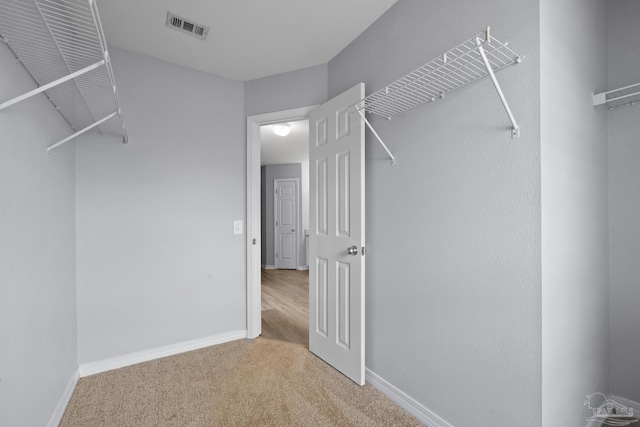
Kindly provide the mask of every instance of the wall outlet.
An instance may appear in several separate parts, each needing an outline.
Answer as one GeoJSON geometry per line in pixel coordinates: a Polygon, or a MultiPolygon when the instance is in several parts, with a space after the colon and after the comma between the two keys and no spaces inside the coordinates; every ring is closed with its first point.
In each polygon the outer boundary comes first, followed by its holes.
{"type": "Polygon", "coordinates": [[[241,221],[234,221],[233,226],[234,233],[235,235],[239,235],[243,234],[243,221],[239,220],[241,221]]]}

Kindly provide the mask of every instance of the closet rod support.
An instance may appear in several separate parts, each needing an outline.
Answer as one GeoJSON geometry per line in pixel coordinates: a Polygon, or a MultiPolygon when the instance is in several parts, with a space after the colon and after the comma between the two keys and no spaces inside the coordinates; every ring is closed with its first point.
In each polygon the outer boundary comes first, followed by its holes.
{"type": "Polygon", "coordinates": [[[391,159],[391,166],[395,165],[396,160],[394,155],[391,152],[378,134],[367,119],[366,120],[364,109],[357,109],[358,112],[364,121],[367,126],[371,131],[387,153],[391,159]]]}
{"type": "Polygon", "coordinates": [[[98,62],[82,69],[72,73],[54,81],[39,87],[22,95],[0,104],[0,111],[8,107],[52,88],[93,70],[105,64],[104,59],[98,62]]]}
{"type": "Polygon", "coordinates": [[[97,33],[104,59],[113,90],[112,92],[123,134],[123,143],[127,144],[129,140],[125,124],[121,112],[121,106],[117,91],[112,67],[108,50],[105,36],[97,6],[94,0],[88,0],[93,20],[97,30],[97,33]]]}
{"type": "Polygon", "coordinates": [[[116,111],[107,116],[100,120],[92,124],[69,136],[55,144],[47,148],[47,153],[54,149],[75,138],[80,135],[97,126],[110,119],[119,113],[116,111]]]}
{"type": "MultiPolygon", "coordinates": [[[[511,110],[497,79],[489,61],[484,50],[482,45],[483,43],[480,38],[476,38],[476,43],[478,47],[478,50],[489,75],[498,94],[505,110],[512,124],[512,138],[520,137],[520,129],[511,110]]],[[[488,29],[487,32],[487,37],[489,37],[488,34],[488,29]]]]}

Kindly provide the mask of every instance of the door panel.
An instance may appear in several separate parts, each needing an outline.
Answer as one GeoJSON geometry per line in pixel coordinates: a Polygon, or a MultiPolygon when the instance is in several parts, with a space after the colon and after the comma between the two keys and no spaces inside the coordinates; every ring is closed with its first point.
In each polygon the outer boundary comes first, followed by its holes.
{"type": "MultiPolygon", "coordinates": [[[[316,224],[316,234],[326,236],[328,235],[328,224],[329,220],[328,215],[328,175],[327,158],[316,160],[316,190],[315,205],[316,209],[311,208],[309,212],[315,212],[316,224]]],[[[310,188],[313,188],[310,177],[310,188]]],[[[310,194],[310,202],[313,206],[312,199],[310,194]]],[[[313,172],[309,171],[311,176],[313,172]]]]}
{"type": "Polygon", "coordinates": [[[350,317],[351,317],[349,301],[350,293],[350,264],[341,262],[338,262],[338,270],[337,287],[338,291],[337,296],[337,342],[344,348],[349,350],[350,346],[350,317]]]}
{"type": "Polygon", "coordinates": [[[349,237],[350,235],[350,183],[349,169],[350,161],[350,153],[348,152],[338,154],[337,177],[337,211],[338,219],[337,230],[338,236],[345,237],[349,237]]]}
{"type": "Polygon", "coordinates": [[[310,350],[360,385],[364,385],[364,314],[364,274],[365,258],[361,252],[365,244],[364,226],[364,124],[361,118],[350,106],[364,98],[364,84],[359,84],[310,112],[310,248],[310,316],[310,350]],[[349,254],[348,248],[355,248],[355,253],[349,254]]]}
{"type": "Polygon", "coordinates": [[[315,294],[315,311],[316,317],[315,322],[310,323],[315,326],[315,331],[324,338],[328,338],[328,320],[329,316],[328,309],[328,296],[329,292],[328,275],[328,260],[320,258],[316,258],[316,262],[315,275],[316,279],[315,294]]]}

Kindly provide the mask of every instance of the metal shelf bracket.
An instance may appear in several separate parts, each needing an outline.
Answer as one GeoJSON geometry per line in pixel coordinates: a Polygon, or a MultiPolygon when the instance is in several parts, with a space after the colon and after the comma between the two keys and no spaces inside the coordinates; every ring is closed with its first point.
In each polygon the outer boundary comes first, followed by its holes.
{"type": "Polygon", "coordinates": [[[388,148],[379,135],[368,120],[366,119],[365,114],[363,109],[357,109],[357,111],[363,120],[366,125],[371,131],[382,146],[387,153],[391,160],[391,164],[393,167],[396,163],[396,159],[395,157],[388,148]]]}
{"type": "MultiPolygon", "coordinates": [[[[487,26],[486,33],[486,38],[484,42],[478,37],[476,37],[476,43],[483,62],[495,88],[512,125],[512,130],[511,134],[512,138],[520,137],[520,129],[506,99],[504,94],[496,77],[490,62],[483,47],[483,43],[491,43],[490,34],[490,28],[487,26]]],[[[515,61],[517,63],[521,62],[521,58],[517,57],[515,61]]]]}

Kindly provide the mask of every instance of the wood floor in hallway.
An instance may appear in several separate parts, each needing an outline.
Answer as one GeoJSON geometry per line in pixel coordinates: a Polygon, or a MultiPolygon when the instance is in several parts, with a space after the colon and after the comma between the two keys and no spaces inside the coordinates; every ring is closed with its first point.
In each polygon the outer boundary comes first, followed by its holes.
{"type": "Polygon", "coordinates": [[[308,328],[309,272],[296,270],[268,270],[262,269],[261,275],[262,279],[262,338],[280,340],[301,344],[308,348],[308,328]]]}

